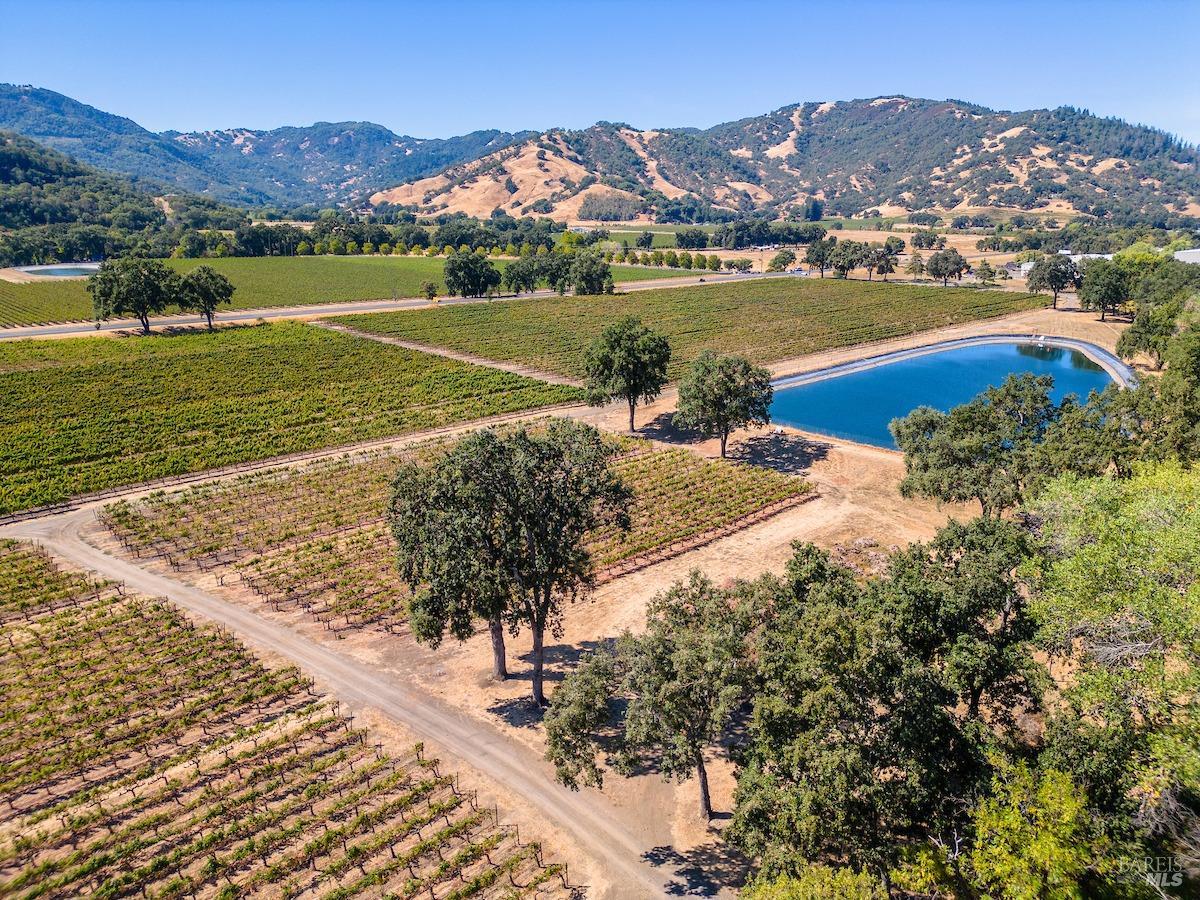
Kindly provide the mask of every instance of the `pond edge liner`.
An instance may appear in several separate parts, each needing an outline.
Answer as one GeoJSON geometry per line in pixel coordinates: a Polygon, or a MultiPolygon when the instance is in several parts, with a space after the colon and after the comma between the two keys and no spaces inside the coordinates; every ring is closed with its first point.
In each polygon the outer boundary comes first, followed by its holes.
{"type": "Polygon", "coordinates": [[[1029,334],[989,334],[940,341],[930,344],[879,354],[802,373],[778,377],[771,381],[772,387],[779,390],[800,386],[843,376],[908,359],[950,350],[989,344],[1035,344],[1079,351],[1101,367],[1115,383],[1124,388],[1136,387],[1138,380],[1132,368],[1114,354],[1092,343],[1077,339],[1051,335],[1029,334]]]}

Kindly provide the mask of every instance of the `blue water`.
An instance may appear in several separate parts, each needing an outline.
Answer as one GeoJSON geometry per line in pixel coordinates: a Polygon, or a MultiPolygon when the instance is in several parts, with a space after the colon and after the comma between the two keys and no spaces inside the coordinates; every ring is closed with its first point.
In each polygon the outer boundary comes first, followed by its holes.
{"type": "Polygon", "coordinates": [[[34,269],[34,273],[39,275],[55,277],[71,277],[90,276],[96,272],[96,266],[74,266],[64,265],[34,269]]]}
{"type": "Polygon", "coordinates": [[[798,386],[777,389],[771,409],[772,422],[886,448],[896,448],[888,427],[890,421],[924,404],[944,411],[969,401],[990,386],[997,386],[1011,373],[1049,374],[1054,377],[1053,395],[1057,401],[1071,392],[1083,399],[1093,390],[1101,390],[1113,381],[1106,371],[1083,353],[1071,349],[1016,343],[990,344],[944,350],[798,386]]]}

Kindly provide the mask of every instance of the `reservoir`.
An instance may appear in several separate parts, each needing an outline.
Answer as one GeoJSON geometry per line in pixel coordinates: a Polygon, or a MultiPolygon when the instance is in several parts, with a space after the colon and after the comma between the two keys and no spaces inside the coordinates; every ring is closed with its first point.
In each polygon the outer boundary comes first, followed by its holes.
{"type": "Polygon", "coordinates": [[[46,277],[74,278],[90,276],[99,270],[99,263],[73,263],[71,264],[55,264],[19,267],[19,271],[23,271],[35,275],[46,277]]]}
{"type": "Polygon", "coordinates": [[[990,386],[999,386],[1009,374],[1029,373],[1054,376],[1053,398],[1057,401],[1072,393],[1084,401],[1091,391],[1100,391],[1115,380],[1109,370],[1115,370],[1128,385],[1133,374],[1116,358],[1096,347],[1086,353],[1071,342],[1054,343],[1025,340],[968,339],[947,344],[944,349],[925,348],[900,352],[777,381],[770,417],[778,424],[895,450],[888,423],[922,405],[945,411],[969,401],[990,386]],[[1102,366],[1095,357],[1104,359],[1108,367],[1102,366]]]}

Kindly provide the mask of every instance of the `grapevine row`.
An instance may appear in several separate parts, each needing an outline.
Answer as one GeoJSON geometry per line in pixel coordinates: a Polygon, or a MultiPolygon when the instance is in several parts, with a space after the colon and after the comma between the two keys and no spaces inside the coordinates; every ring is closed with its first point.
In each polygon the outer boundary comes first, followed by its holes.
{"type": "MultiPolygon", "coordinates": [[[[408,594],[393,568],[394,544],[385,518],[391,482],[402,459],[431,459],[446,446],[442,441],[399,453],[378,452],[346,457],[298,469],[254,475],[105,508],[103,522],[131,555],[162,558],[174,567],[214,571],[224,584],[233,578],[275,609],[299,610],[335,633],[370,625],[396,632],[406,621],[408,594]]],[[[658,448],[647,442],[621,438],[614,469],[633,492],[630,531],[602,528],[590,536],[590,548],[601,577],[676,548],[680,550],[729,531],[763,513],[802,499],[808,488],[802,480],[763,468],[703,458],[684,448],[658,448]]]]}
{"type": "Polygon", "coordinates": [[[26,544],[0,544],[0,583],[19,586],[21,615],[0,623],[0,682],[7,698],[0,721],[0,895],[26,898],[96,896],[344,897],[424,894],[437,899],[511,895],[566,896],[561,866],[544,866],[536,845],[523,843],[419,747],[403,756],[390,756],[295,669],[267,670],[226,633],[195,625],[168,604],[123,594],[57,568],[46,554],[26,544]]]}

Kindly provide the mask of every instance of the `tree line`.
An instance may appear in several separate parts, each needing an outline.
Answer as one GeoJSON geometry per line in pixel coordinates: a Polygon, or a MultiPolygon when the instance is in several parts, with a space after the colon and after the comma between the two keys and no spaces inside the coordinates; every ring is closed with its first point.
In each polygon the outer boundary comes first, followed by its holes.
{"type": "MultiPolygon", "coordinates": [[[[905,462],[903,494],[979,506],[977,519],[949,522],[930,540],[893,551],[878,571],[859,571],[811,544],[797,542],[783,573],[723,584],[695,572],[650,602],[645,631],[625,634],[585,656],[548,699],[544,693],[543,636],[595,580],[583,535],[599,523],[623,527],[631,500],[608,464],[616,448],[588,426],[568,422],[467,438],[443,460],[411,465],[397,476],[392,512],[402,575],[414,590],[413,622],[422,639],[464,638],[487,622],[499,677],[507,675],[503,637],[525,627],[533,632],[533,701],[544,709],[548,757],[562,783],[574,788],[651,766],[665,779],[696,780],[701,815],[713,812],[707,772],[713,757],[729,751],[737,769],[732,819],[721,835],[756,861],[751,897],[792,899],[816,896],[1147,896],[1192,877],[1200,851],[1200,706],[1200,475],[1200,326],[1186,314],[1196,277],[1161,259],[1129,286],[1147,313],[1174,320],[1161,348],[1163,372],[1135,386],[1054,402],[1049,377],[1016,376],[950,412],[921,408],[891,424],[905,462]]],[[[680,383],[676,422],[726,442],[731,429],[769,421],[770,375],[744,360],[704,353],[680,383]]],[[[626,402],[632,431],[638,406],[659,396],[666,381],[670,342],[634,318],[606,328],[584,361],[590,402],[626,402]]]]}

